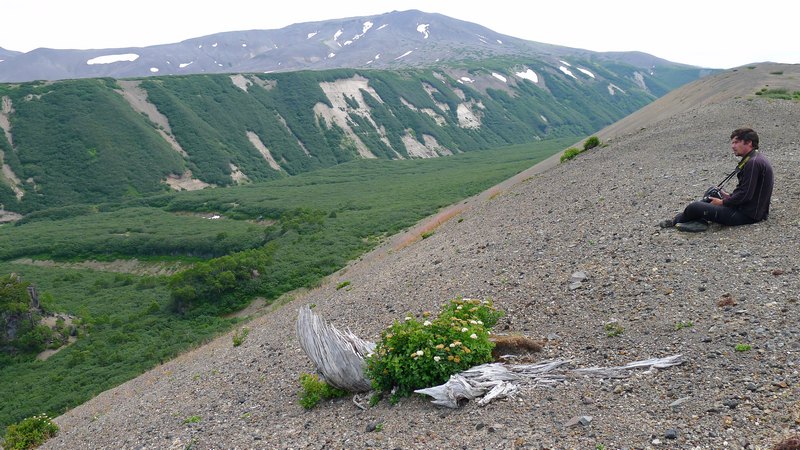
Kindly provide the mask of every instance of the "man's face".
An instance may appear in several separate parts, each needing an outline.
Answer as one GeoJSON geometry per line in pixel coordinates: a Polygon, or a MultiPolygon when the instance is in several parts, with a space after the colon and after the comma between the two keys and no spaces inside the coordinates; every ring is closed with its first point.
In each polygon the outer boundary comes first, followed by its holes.
{"type": "Polygon", "coordinates": [[[734,137],[731,141],[731,147],[735,156],[742,157],[749,153],[752,149],[752,141],[744,141],[734,137]]]}

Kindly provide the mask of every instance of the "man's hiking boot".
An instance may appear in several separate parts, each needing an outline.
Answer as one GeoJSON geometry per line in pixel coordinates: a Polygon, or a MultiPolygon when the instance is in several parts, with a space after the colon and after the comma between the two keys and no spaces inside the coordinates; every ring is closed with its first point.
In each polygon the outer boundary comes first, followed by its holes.
{"type": "Polygon", "coordinates": [[[684,222],[675,224],[675,226],[678,230],[686,232],[699,232],[706,231],[709,227],[708,223],[704,221],[700,220],[693,220],[695,221],[684,222]]]}
{"type": "Polygon", "coordinates": [[[665,219],[658,223],[660,228],[670,228],[674,226],[674,224],[673,219],[665,219]]]}

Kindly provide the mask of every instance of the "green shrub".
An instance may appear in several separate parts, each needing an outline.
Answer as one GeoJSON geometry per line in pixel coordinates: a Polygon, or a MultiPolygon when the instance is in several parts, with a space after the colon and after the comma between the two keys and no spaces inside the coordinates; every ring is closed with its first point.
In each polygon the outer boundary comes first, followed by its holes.
{"type": "Polygon", "coordinates": [[[233,346],[236,347],[240,346],[245,340],[249,333],[249,328],[245,327],[240,330],[234,331],[232,338],[233,346]]]}
{"type": "Polygon", "coordinates": [[[608,337],[616,337],[622,335],[624,332],[624,327],[616,321],[612,321],[604,324],[604,330],[608,337]]]}
{"type": "Polygon", "coordinates": [[[9,450],[22,450],[31,449],[37,447],[58,433],[59,427],[45,414],[39,415],[27,418],[16,424],[8,425],[3,448],[9,450]]]}
{"type": "Polygon", "coordinates": [[[762,96],[768,98],[786,100],[800,100],[800,91],[791,92],[786,89],[781,88],[771,89],[766,88],[762,88],[761,90],[755,93],[755,95],[762,96]]]}
{"type": "Polygon", "coordinates": [[[747,344],[740,344],[742,343],[735,345],[735,351],[740,352],[744,352],[749,351],[752,349],[751,345],[747,344]]]}
{"type": "Polygon", "coordinates": [[[600,145],[600,143],[599,138],[595,136],[590,136],[584,143],[583,150],[585,151],[596,147],[600,145]]]}
{"type": "Polygon", "coordinates": [[[300,383],[303,390],[299,403],[306,409],[310,409],[317,405],[321,400],[344,397],[350,394],[346,391],[341,389],[335,388],[320,380],[318,376],[306,373],[300,374],[300,383]]]}
{"type": "Polygon", "coordinates": [[[560,159],[560,162],[564,162],[572,159],[582,152],[581,150],[577,148],[571,147],[566,150],[562,155],[560,159]]]}
{"type": "Polygon", "coordinates": [[[377,391],[388,392],[396,388],[395,398],[410,395],[414,390],[433,386],[446,382],[450,376],[474,366],[491,361],[494,344],[489,341],[489,331],[503,313],[493,308],[491,301],[458,298],[450,301],[438,317],[430,320],[429,313],[424,313],[422,322],[409,315],[403,322],[395,321],[393,325],[383,332],[374,352],[367,360],[367,373],[377,391]]]}

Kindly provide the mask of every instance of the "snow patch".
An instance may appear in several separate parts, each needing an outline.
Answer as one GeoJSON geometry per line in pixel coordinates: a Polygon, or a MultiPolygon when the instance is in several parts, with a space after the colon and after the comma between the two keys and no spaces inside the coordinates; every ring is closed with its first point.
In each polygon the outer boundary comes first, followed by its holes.
{"type": "Polygon", "coordinates": [[[577,78],[567,67],[563,66],[559,66],[559,71],[560,69],[563,73],[572,77],[575,79],[577,79],[577,78]]]}
{"type": "Polygon", "coordinates": [[[580,68],[579,66],[578,70],[590,77],[592,78],[596,78],[594,74],[588,70],[583,68],[580,68]]]}
{"type": "Polygon", "coordinates": [[[645,82],[644,76],[640,71],[639,73],[638,71],[633,73],[635,83],[641,88],[644,90],[648,90],[645,82]]]}
{"type": "Polygon", "coordinates": [[[538,83],[538,76],[535,72],[530,69],[528,69],[524,72],[517,72],[516,74],[519,78],[526,79],[527,79],[534,82],[534,83],[538,83]]]}
{"type": "Polygon", "coordinates": [[[473,83],[476,81],[466,76],[463,76],[457,81],[469,83],[473,83]]]}
{"type": "Polygon", "coordinates": [[[148,70],[152,73],[156,73],[159,72],[159,68],[156,67],[152,67],[148,70]]]}
{"type": "Polygon", "coordinates": [[[610,95],[615,95],[615,91],[618,91],[624,94],[625,94],[625,91],[617,86],[613,84],[609,83],[608,88],[607,86],[610,95]]]}
{"type": "Polygon", "coordinates": [[[125,61],[131,62],[136,60],[139,58],[139,54],[130,53],[126,54],[118,54],[106,55],[94,58],[87,60],[86,65],[104,64],[108,64],[125,61]]]}
{"type": "Polygon", "coordinates": [[[500,74],[493,72],[492,71],[492,76],[500,80],[505,83],[506,81],[507,83],[507,78],[504,76],[500,74]]]}
{"type": "Polygon", "coordinates": [[[562,60],[559,60],[559,62],[568,67],[572,67],[570,66],[572,65],[567,62],[562,60]]]}
{"type": "Polygon", "coordinates": [[[179,64],[179,68],[184,68],[192,64],[193,64],[194,61],[187,63],[183,63],[179,64]]]}
{"type": "Polygon", "coordinates": [[[357,40],[364,36],[367,32],[367,31],[371,29],[373,25],[373,22],[368,21],[363,23],[362,28],[362,33],[358,34],[357,34],[353,37],[351,41],[346,41],[348,42],[344,45],[349,45],[353,40],[357,40]]]}
{"type": "Polygon", "coordinates": [[[419,32],[423,34],[425,40],[429,37],[429,24],[419,24],[416,29],[419,32]]]}
{"type": "Polygon", "coordinates": [[[315,31],[315,32],[308,33],[307,35],[307,39],[310,39],[318,34],[319,33],[315,31]]]}
{"type": "Polygon", "coordinates": [[[328,58],[332,58],[336,56],[336,54],[334,53],[329,53],[328,56],[328,58]]]}
{"type": "Polygon", "coordinates": [[[413,50],[409,51],[408,51],[401,55],[395,58],[394,60],[398,60],[406,56],[407,56],[413,52],[413,50]]]}

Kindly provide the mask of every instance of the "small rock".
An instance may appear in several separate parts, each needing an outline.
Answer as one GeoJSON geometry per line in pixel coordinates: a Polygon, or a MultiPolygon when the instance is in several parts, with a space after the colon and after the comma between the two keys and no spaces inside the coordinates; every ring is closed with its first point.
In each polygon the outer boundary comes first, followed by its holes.
{"type": "Polygon", "coordinates": [[[723,405],[724,405],[731,409],[735,409],[739,404],[739,400],[731,398],[723,401],[723,405]]]}
{"type": "Polygon", "coordinates": [[[675,408],[690,400],[691,397],[687,396],[688,397],[683,397],[676,400],[669,404],[670,407],[675,408]]]}
{"type": "Polygon", "coordinates": [[[678,437],[678,431],[674,429],[669,429],[665,431],[664,437],[667,439],[677,439],[678,437]]]}
{"type": "Polygon", "coordinates": [[[577,271],[572,274],[570,282],[580,282],[584,281],[588,278],[585,272],[581,271],[577,271]]]}

